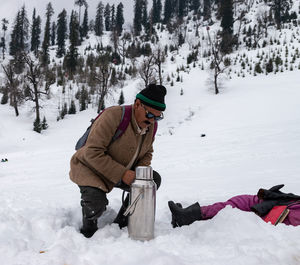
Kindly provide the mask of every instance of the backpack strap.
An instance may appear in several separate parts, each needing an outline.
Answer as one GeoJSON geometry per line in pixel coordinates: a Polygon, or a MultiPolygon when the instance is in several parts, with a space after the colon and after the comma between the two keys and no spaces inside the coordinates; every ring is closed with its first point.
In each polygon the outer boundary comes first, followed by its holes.
{"type": "MultiPolygon", "coordinates": [[[[126,130],[131,120],[132,112],[132,106],[130,105],[124,105],[126,106],[122,106],[122,114],[120,123],[113,137],[111,142],[113,142],[122,136],[123,134],[126,130]]],[[[86,142],[92,126],[94,123],[101,115],[106,109],[105,109],[99,113],[95,118],[91,120],[91,124],[87,129],[83,136],[79,139],[77,143],[76,142],[75,150],[77,150],[84,146],[86,142]]],[[[158,125],[156,121],[154,124],[153,137],[153,141],[154,139],[157,131],[158,125]]]]}
{"type": "MultiPolygon", "coordinates": [[[[119,125],[117,129],[115,134],[112,139],[112,142],[116,140],[120,137],[122,136],[122,135],[126,130],[131,120],[132,112],[132,106],[130,105],[124,105],[126,106],[122,106],[122,117],[119,125]]],[[[154,139],[158,128],[158,124],[155,120],[153,134],[153,141],[154,139]]]]}
{"type": "MultiPolygon", "coordinates": [[[[122,115],[120,123],[117,129],[115,134],[112,139],[112,142],[119,138],[125,131],[126,130],[131,119],[132,108],[131,105],[127,105],[129,106],[122,106],[122,115]]],[[[106,109],[103,109],[93,120],[92,118],[91,123],[89,127],[88,127],[86,131],[77,142],[75,146],[75,150],[77,150],[84,146],[86,142],[92,127],[92,126],[94,123],[101,115],[106,109]]]]}
{"type": "Polygon", "coordinates": [[[91,125],[99,118],[104,111],[112,107],[107,107],[109,108],[106,108],[99,112],[99,114],[93,119],[91,119],[91,125]]]}
{"type": "Polygon", "coordinates": [[[124,105],[126,106],[122,106],[122,115],[120,123],[117,129],[115,134],[112,139],[112,142],[116,140],[120,137],[122,136],[122,135],[126,130],[131,120],[132,112],[132,106],[130,105],[124,105]]]}

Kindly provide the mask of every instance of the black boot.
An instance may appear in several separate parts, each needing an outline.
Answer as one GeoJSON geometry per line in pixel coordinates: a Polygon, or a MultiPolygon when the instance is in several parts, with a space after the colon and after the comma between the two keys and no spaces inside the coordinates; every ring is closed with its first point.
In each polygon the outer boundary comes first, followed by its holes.
{"type": "MultiPolygon", "coordinates": [[[[173,227],[174,228],[178,226],[176,222],[176,219],[174,215],[172,213],[172,218],[171,223],[173,227]]],[[[180,203],[176,203],[177,206],[181,208],[182,208],[182,204],[180,203]]]]}
{"type": "Polygon", "coordinates": [[[117,223],[119,225],[120,229],[124,228],[124,227],[128,226],[128,216],[124,216],[124,214],[129,204],[129,193],[124,201],[124,202],[121,207],[113,223],[117,223]]]}
{"type": "Polygon", "coordinates": [[[177,204],[176,205],[173,201],[169,201],[168,204],[170,209],[172,213],[172,224],[173,228],[180,226],[178,227],[180,227],[184,225],[189,225],[195,221],[200,220],[202,219],[200,206],[198,202],[186,208],[179,207],[181,206],[177,204]]]}
{"type": "Polygon", "coordinates": [[[97,219],[95,220],[89,220],[85,218],[83,218],[83,225],[81,229],[80,228],[80,233],[81,233],[87,238],[89,238],[93,236],[94,234],[98,229],[97,223],[97,219]]]}

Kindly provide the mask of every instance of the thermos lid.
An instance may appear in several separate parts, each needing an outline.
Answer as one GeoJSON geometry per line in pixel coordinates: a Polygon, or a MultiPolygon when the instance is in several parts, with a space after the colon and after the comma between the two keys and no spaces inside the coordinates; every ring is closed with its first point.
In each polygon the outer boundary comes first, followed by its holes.
{"type": "Polygon", "coordinates": [[[153,172],[152,167],[148,166],[139,166],[138,168],[137,166],[135,170],[136,174],[136,179],[143,180],[153,180],[153,172]]]}

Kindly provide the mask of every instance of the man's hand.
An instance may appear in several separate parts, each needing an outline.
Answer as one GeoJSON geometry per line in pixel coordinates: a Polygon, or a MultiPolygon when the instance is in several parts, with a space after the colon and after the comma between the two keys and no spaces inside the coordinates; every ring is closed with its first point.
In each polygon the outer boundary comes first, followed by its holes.
{"type": "Polygon", "coordinates": [[[122,179],[122,181],[126,184],[130,186],[133,181],[134,181],[135,177],[135,171],[129,170],[127,170],[123,176],[122,179]]]}

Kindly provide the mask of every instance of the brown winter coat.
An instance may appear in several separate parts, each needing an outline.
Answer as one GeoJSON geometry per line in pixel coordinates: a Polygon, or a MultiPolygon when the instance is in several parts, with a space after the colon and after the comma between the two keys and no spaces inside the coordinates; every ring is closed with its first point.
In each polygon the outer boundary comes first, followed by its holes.
{"type": "Polygon", "coordinates": [[[122,109],[119,105],[105,110],[93,125],[85,145],[81,148],[72,156],[70,164],[71,168],[70,173],[70,179],[77,184],[81,186],[90,186],[99,188],[106,192],[110,192],[114,186],[120,181],[126,170],[126,166],[128,165],[135,153],[137,146],[139,137],[143,137],[142,147],[134,165],[135,166],[149,166],[151,162],[153,150],[153,132],[155,126],[151,125],[147,133],[142,136],[138,134],[138,128],[135,121],[134,110],[132,110],[132,118],[126,130],[120,138],[111,143],[111,141],[120,123],[122,114],[122,109]]]}

